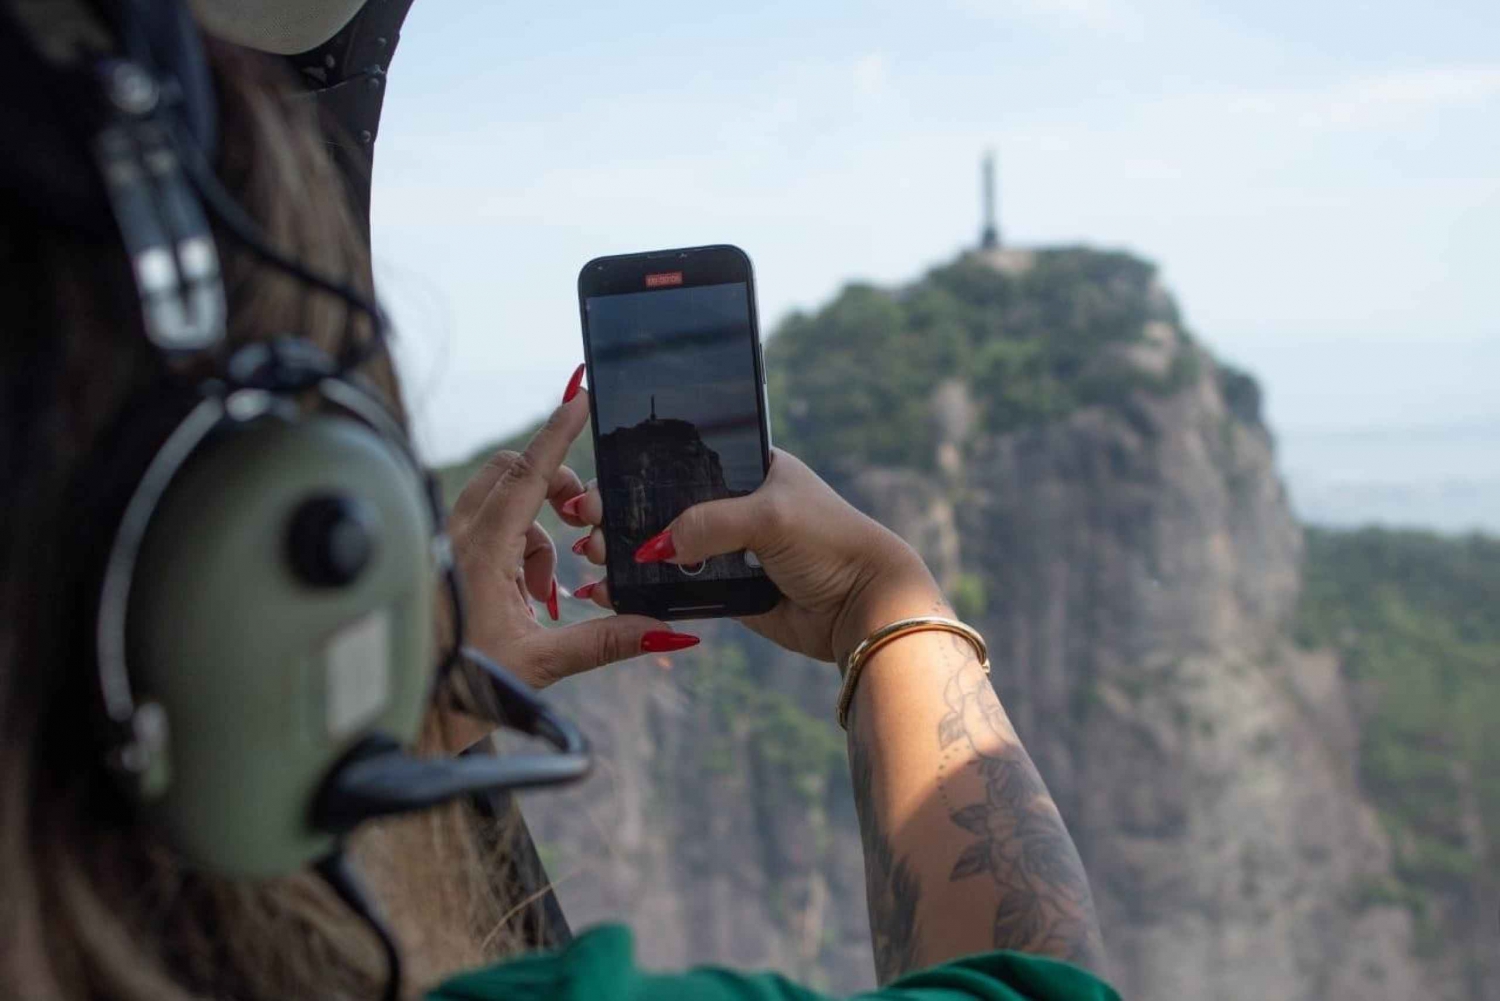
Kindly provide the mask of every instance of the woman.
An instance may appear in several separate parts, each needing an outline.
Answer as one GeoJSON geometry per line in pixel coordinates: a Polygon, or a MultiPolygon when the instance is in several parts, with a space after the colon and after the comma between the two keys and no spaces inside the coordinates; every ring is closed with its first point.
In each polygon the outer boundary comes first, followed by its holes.
{"type": "MultiPolygon", "coordinates": [[[[0,996],[30,999],[363,998],[378,996],[386,967],[366,929],[309,873],[260,882],[210,876],[185,863],[119,797],[98,756],[88,714],[91,652],[81,617],[92,595],[90,543],[100,504],[120,492],[107,457],[114,428],[139,418],[127,408],[154,379],[157,362],[140,335],[140,304],[117,245],[55,227],[8,193],[0,233],[0,455],[6,475],[0,498],[0,955],[0,996]]],[[[1114,996],[1084,969],[1102,972],[1102,952],[1085,875],[1061,819],[996,699],[974,645],[962,634],[927,627],[896,638],[862,661],[847,713],[852,768],[865,847],[872,935],[885,998],[1080,999],[1114,996]]],[[[504,876],[504,839],[464,808],[449,808],[360,830],[354,844],[397,933],[413,989],[433,999],[814,997],[777,977],[711,972],[649,977],[634,970],[623,930],[589,931],[563,953],[483,966],[521,947],[508,925],[518,900],[504,876]]],[[[639,558],[686,562],[751,547],[786,596],[779,608],[746,624],[786,648],[843,665],[865,641],[893,622],[953,614],[920,558],[895,535],[853,510],[793,457],[778,452],[765,486],[754,495],[690,508],[639,558]]],[[[600,498],[560,463],[589,417],[576,375],[562,404],[522,455],[497,455],[457,499],[450,525],[471,598],[471,641],[537,686],[646,651],[690,643],[663,623],[622,615],[557,629],[538,624],[526,598],[556,603],[552,545],[533,523],[543,502],[579,528],[600,524],[600,498]]],[[[278,246],[325,274],[363,276],[369,264],[306,105],[289,99],[279,67],[240,49],[212,47],[223,135],[219,176],[278,246]]],[[[361,330],[343,308],[222,242],[232,341],[296,329],[334,354],[361,330]]],[[[425,742],[454,753],[480,734],[433,715],[425,742]]],[[[394,375],[381,360],[364,371],[400,411],[394,375]]],[[[592,531],[587,556],[602,564],[603,537],[592,531]]],[[[608,609],[606,588],[594,586],[591,599],[608,609]]]]}

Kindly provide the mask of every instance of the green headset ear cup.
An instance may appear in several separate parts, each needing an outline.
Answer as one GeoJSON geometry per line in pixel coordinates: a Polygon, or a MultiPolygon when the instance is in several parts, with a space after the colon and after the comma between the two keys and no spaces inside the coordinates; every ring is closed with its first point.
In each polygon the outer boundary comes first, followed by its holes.
{"type": "Polygon", "coordinates": [[[373,430],[350,418],[328,414],[292,421],[268,415],[215,433],[177,476],[160,505],[143,542],[129,605],[128,651],[137,701],[161,704],[167,721],[169,783],[164,795],[146,806],[171,843],[190,861],[224,874],[261,877],[293,871],[330,849],[333,839],[309,827],[309,805],[332,765],[362,737],[378,730],[406,743],[417,736],[434,662],[433,615],[436,583],[431,545],[434,527],[423,486],[410,466],[373,430]],[[288,556],[287,537],[294,515],[309,498],[351,497],[374,513],[375,542],[369,562],[352,582],[342,587],[313,586],[299,578],[288,556]]]}

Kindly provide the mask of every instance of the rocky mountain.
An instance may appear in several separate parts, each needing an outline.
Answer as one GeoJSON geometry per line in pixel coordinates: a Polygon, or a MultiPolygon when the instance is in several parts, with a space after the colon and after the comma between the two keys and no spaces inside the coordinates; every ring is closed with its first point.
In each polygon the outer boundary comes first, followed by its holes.
{"type": "MultiPolygon", "coordinates": [[[[792,316],[766,346],[776,438],[923,552],[959,609],[992,643],[995,685],[1072,828],[1094,884],[1117,985],[1131,999],[1476,999],[1500,996],[1500,955],[1493,938],[1495,888],[1484,867],[1500,841],[1500,743],[1483,737],[1500,703],[1500,629],[1491,615],[1500,594],[1500,545],[1487,540],[1305,531],[1290,514],[1254,379],[1217,362],[1189,332],[1150,264],[1125,254],[1073,249],[969,253],[901,289],[850,286],[818,314],[792,316]]],[[[835,670],[775,651],[729,622],[702,625],[703,646],[673,659],[641,660],[559,685],[553,693],[595,739],[600,768],[586,785],[523,802],[545,862],[574,925],[627,918],[648,964],[768,966],[841,993],[872,985],[859,847],[841,734],[832,718],[835,670]]],[[[568,563],[565,585],[589,573],[568,563]]]]}

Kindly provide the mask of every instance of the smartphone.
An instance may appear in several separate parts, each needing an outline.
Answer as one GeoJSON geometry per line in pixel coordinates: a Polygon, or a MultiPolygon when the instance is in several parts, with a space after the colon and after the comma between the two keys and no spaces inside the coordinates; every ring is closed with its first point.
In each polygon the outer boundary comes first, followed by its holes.
{"type": "Polygon", "coordinates": [[[770,464],[770,434],[751,260],[741,249],[723,245],[595,258],[583,267],[578,284],[599,490],[603,501],[608,589],[614,609],[668,620],[758,614],[772,609],[781,596],[751,552],[718,555],[700,564],[635,563],[634,552],[693,504],[751,493],[762,484],[770,464]]]}

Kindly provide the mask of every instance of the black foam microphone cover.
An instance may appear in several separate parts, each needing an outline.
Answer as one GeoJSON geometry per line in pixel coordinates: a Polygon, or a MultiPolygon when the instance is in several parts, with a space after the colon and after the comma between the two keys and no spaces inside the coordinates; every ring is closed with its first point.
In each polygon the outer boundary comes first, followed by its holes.
{"type": "Polygon", "coordinates": [[[334,769],[314,801],[309,822],[316,830],[343,835],[370,819],[415,812],[476,794],[563,784],[582,778],[590,768],[586,749],[571,752],[447,758],[418,758],[404,751],[391,739],[378,734],[367,737],[334,769]]]}

